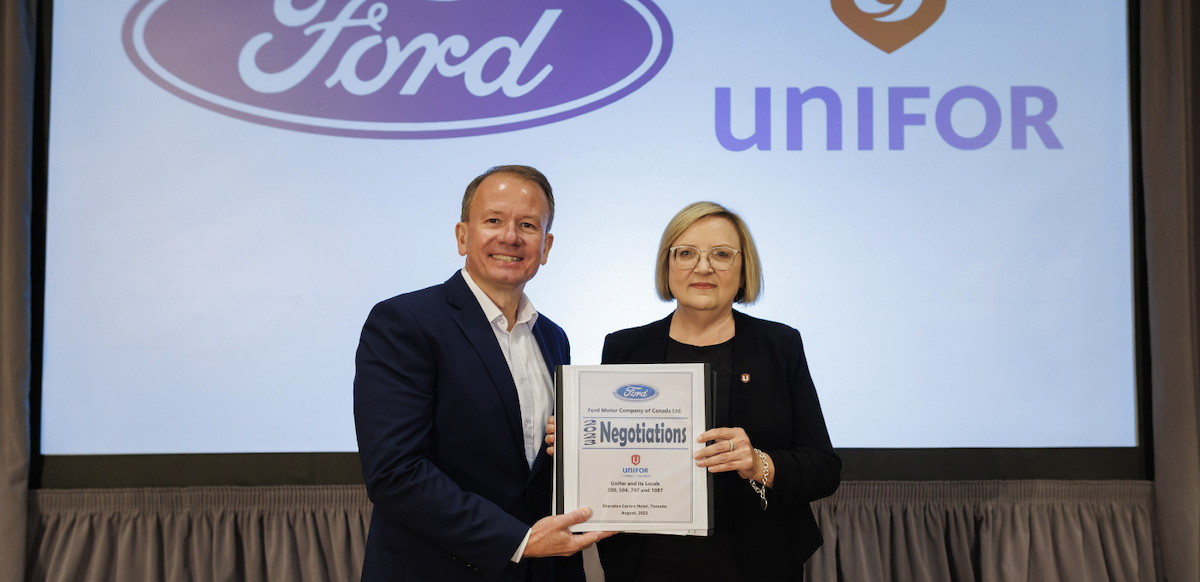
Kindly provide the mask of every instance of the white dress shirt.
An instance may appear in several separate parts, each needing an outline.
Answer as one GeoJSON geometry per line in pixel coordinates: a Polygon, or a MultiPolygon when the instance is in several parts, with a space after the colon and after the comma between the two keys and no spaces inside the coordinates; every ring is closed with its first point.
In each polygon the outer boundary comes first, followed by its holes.
{"type": "MultiPolygon", "coordinates": [[[[544,439],[545,424],[553,409],[553,381],[536,339],[532,335],[532,329],[539,315],[526,295],[522,294],[517,308],[515,324],[509,332],[507,318],[497,305],[481,290],[464,268],[461,272],[465,281],[475,296],[488,320],[507,363],[516,386],[520,409],[524,443],[524,452],[528,465],[532,465],[544,439]]],[[[515,552],[512,561],[519,562],[530,537],[528,533],[515,552]]]]}
{"type": "Polygon", "coordinates": [[[531,467],[543,441],[545,424],[553,409],[553,382],[540,348],[532,334],[532,329],[538,317],[538,313],[523,293],[519,302],[516,314],[517,321],[510,332],[506,317],[500,309],[478,286],[463,268],[463,277],[479,302],[491,326],[509,368],[516,387],[519,401],[524,439],[524,451],[527,463],[531,467]]]}

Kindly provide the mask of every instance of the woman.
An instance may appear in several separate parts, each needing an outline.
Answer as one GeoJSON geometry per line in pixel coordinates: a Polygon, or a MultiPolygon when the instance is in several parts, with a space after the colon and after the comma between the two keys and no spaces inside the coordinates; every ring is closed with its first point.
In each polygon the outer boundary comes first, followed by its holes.
{"type": "Polygon", "coordinates": [[[676,301],[674,313],[659,321],[607,335],[601,363],[708,362],[715,371],[714,404],[715,428],[698,435],[697,442],[714,442],[696,452],[697,464],[714,474],[715,531],[708,537],[620,534],[597,544],[608,582],[651,580],[801,580],[803,564],[823,542],[808,502],[833,494],[840,482],[841,461],[833,451],[798,332],[785,325],[755,318],[733,310],[733,303],[753,303],[762,291],[761,266],[750,232],[738,215],[712,202],[698,202],[683,208],[668,224],[658,249],[656,282],[659,298],[676,301]]]}

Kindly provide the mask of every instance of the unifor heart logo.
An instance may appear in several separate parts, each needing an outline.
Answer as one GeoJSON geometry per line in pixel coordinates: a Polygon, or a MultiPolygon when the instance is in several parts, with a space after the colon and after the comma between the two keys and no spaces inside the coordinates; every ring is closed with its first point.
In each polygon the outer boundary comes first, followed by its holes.
{"type": "Polygon", "coordinates": [[[835,14],[849,29],[868,42],[887,53],[891,53],[918,37],[928,29],[939,19],[945,8],[946,0],[832,0],[832,7],[835,14]]]}

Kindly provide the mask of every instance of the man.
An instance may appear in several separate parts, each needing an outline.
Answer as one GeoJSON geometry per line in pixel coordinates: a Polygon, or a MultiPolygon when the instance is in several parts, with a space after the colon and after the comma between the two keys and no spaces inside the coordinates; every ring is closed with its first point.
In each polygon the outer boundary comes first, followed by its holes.
{"type": "Polygon", "coordinates": [[[455,228],[459,254],[466,257],[464,268],[442,284],[377,303],[364,325],[357,354],[354,393],[355,421],[365,482],[374,507],[363,566],[362,581],[401,580],[583,580],[582,564],[577,552],[605,536],[596,532],[573,536],[566,528],[591,516],[588,508],[550,518],[552,466],[543,446],[543,429],[552,409],[551,369],[569,362],[569,345],[562,329],[535,311],[522,289],[546,261],[552,245],[553,195],[543,174],[527,166],[499,166],[474,179],[463,196],[461,220],[455,228]]]}

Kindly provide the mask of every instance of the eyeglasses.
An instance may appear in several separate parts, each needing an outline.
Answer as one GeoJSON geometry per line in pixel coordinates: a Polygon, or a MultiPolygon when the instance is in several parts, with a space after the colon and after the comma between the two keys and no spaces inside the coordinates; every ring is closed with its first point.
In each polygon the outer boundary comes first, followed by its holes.
{"type": "Polygon", "coordinates": [[[714,247],[710,249],[703,250],[687,245],[682,245],[669,248],[670,255],[675,266],[682,270],[690,270],[697,266],[702,255],[706,255],[710,266],[716,270],[727,270],[731,268],[740,251],[729,247],[714,247]]]}

